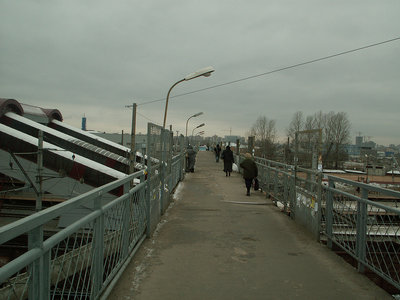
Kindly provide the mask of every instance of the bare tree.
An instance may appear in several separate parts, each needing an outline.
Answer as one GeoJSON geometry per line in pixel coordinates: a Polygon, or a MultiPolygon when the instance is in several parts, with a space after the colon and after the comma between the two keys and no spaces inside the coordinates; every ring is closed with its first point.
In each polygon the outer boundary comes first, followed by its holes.
{"type": "Polygon", "coordinates": [[[275,144],[277,132],[276,128],[276,124],[275,120],[270,120],[264,116],[260,116],[253,125],[250,131],[252,135],[254,135],[257,143],[260,146],[263,157],[272,158],[274,157],[276,148],[275,144]]]}
{"type": "MultiPolygon", "coordinates": [[[[323,158],[324,164],[330,167],[338,167],[341,161],[345,159],[343,148],[343,145],[347,143],[350,137],[350,122],[345,112],[336,113],[332,111],[328,113],[324,113],[320,111],[311,116],[307,116],[304,120],[303,114],[297,111],[294,115],[287,131],[288,136],[294,138],[296,132],[306,130],[322,129],[323,142],[323,158]]],[[[303,151],[312,152],[313,148],[320,142],[316,140],[318,136],[317,134],[309,133],[298,136],[298,141],[303,151]]],[[[307,161],[308,160],[307,155],[302,160],[307,161]]]]}
{"type": "Polygon", "coordinates": [[[293,142],[294,140],[296,131],[297,132],[303,130],[304,122],[304,117],[302,112],[300,111],[296,111],[298,112],[295,112],[292,118],[292,120],[289,126],[286,131],[287,131],[287,135],[293,142]]]}
{"type": "Polygon", "coordinates": [[[343,145],[349,141],[350,137],[350,131],[351,125],[346,113],[344,112],[334,113],[332,111],[325,115],[324,122],[324,146],[325,150],[324,159],[325,162],[329,163],[336,168],[339,166],[339,161],[342,160],[340,154],[343,154],[343,145]]]}

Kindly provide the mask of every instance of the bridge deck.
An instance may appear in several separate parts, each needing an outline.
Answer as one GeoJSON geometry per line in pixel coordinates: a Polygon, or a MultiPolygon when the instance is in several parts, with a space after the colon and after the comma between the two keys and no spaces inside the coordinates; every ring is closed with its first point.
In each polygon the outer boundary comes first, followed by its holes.
{"type": "Polygon", "coordinates": [[[146,240],[128,267],[110,295],[108,299],[304,299],[392,299],[392,297],[346,263],[327,248],[314,240],[259,192],[253,192],[250,197],[245,196],[244,183],[239,173],[233,173],[231,177],[226,177],[222,171],[223,162],[216,163],[211,152],[198,152],[195,173],[188,173],[175,194],[175,200],[167,211],[153,237],[146,240]],[[267,205],[241,204],[233,203],[243,201],[262,203],[267,205]]]}

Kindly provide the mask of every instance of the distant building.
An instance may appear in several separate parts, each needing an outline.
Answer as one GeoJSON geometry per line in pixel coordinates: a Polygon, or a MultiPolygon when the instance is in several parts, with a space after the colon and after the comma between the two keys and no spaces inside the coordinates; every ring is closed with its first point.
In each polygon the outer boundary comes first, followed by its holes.
{"type": "Polygon", "coordinates": [[[243,137],[234,135],[229,135],[224,137],[224,141],[228,143],[236,143],[238,139],[241,142],[239,143],[244,143],[245,141],[245,139],[243,137]]]}
{"type": "Polygon", "coordinates": [[[360,146],[356,145],[347,144],[343,146],[345,152],[350,156],[359,156],[360,154],[360,146]]]}
{"type": "Polygon", "coordinates": [[[362,146],[363,140],[363,136],[356,136],[356,140],[355,145],[360,148],[362,146]]]}

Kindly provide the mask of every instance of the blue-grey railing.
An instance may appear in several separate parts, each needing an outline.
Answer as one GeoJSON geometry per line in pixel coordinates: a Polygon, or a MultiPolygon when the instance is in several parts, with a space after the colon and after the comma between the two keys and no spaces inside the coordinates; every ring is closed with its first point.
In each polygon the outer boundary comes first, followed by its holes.
{"type": "MultiPolygon", "coordinates": [[[[254,157],[258,166],[260,186],[281,210],[289,215],[297,222],[304,226],[314,235],[316,239],[325,238],[330,249],[335,244],[355,259],[358,264],[358,270],[362,273],[366,267],[373,271],[400,290],[400,192],[333,176],[324,175],[320,172],[284,164],[257,157],[254,157]]],[[[237,156],[235,161],[239,164],[245,158],[237,156]]]]}
{"type": "Polygon", "coordinates": [[[108,184],[0,228],[0,244],[28,234],[28,251],[2,267],[0,271],[0,280],[1,286],[0,293],[1,299],[55,299],[62,298],[93,299],[100,295],[137,244],[143,238],[146,227],[146,203],[145,199],[146,187],[144,171],[140,171],[125,178],[108,184]],[[91,212],[65,228],[50,236],[48,232],[50,223],[55,223],[62,215],[73,211],[79,207],[88,207],[91,212]],[[123,195],[110,201],[106,200],[107,193],[113,190],[123,188],[123,195]],[[136,186],[130,190],[130,185],[133,180],[137,181],[136,186]]]}
{"type": "Polygon", "coordinates": [[[151,235],[169,203],[171,193],[176,185],[183,179],[184,161],[184,152],[172,157],[172,141],[164,138],[165,164],[160,163],[160,144],[162,143],[161,134],[169,135],[168,131],[163,132],[158,125],[150,124],[150,128],[147,149],[148,153],[147,168],[124,178],[94,189],[88,192],[0,228],[0,244],[11,242],[15,239],[23,240],[27,238],[27,251],[4,265],[0,270],[0,299],[96,299],[107,294],[146,236],[151,235]],[[59,219],[68,215],[73,218],[74,214],[80,213],[82,209],[86,212],[80,217],[70,223],[67,227],[55,232],[59,219]],[[119,191],[120,197],[110,195],[119,191]]]}

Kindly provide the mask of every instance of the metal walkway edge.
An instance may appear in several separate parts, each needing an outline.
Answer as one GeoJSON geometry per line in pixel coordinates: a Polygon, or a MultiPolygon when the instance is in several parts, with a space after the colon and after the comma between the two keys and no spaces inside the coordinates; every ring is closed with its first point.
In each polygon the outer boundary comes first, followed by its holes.
{"type": "Polygon", "coordinates": [[[198,152],[195,173],[186,174],[185,180],[180,183],[174,195],[175,199],[163,217],[152,238],[146,240],[121,277],[108,299],[301,299],[393,299],[392,297],[337,256],[325,246],[313,240],[311,236],[284,214],[259,192],[253,192],[250,197],[246,197],[244,183],[239,173],[234,173],[228,178],[222,170],[223,162],[216,163],[212,152],[198,152]],[[243,204],[233,203],[245,201],[268,204],[265,205],[243,204]]]}

